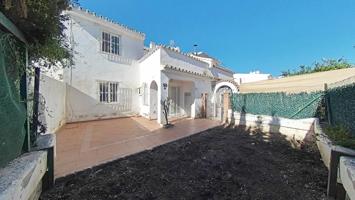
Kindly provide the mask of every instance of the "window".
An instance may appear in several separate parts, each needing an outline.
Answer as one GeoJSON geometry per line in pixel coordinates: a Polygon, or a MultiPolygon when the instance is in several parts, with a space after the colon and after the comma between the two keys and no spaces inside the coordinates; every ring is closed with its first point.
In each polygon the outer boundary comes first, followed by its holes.
{"type": "Polygon", "coordinates": [[[116,82],[99,82],[99,94],[100,102],[111,103],[119,102],[118,101],[118,83],[116,82]]]}
{"type": "Polygon", "coordinates": [[[148,92],[148,88],[146,83],[144,83],[143,86],[143,104],[145,105],[149,105],[148,100],[149,95],[148,92]]]}
{"type": "Polygon", "coordinates": [[[102,52],[111,53],[115,55],[119,55],[120,53],[120,46],[119,48],[120,42],[120,37],[115,35],[111,35],[110,33],[103,32],[102,35],[102,52]]]}
{"type": "Polygon", "coordinates": [[[119,37],[117,36],[112,36],[111,38],[112,44],[111,53],[117,55],[119,55],[119,37]]]}
{"type": "Polygon", "coordinates": [[[103,32],[102,35],[102,51],[105,52],[110,53],[110,34],[103,32]]]}

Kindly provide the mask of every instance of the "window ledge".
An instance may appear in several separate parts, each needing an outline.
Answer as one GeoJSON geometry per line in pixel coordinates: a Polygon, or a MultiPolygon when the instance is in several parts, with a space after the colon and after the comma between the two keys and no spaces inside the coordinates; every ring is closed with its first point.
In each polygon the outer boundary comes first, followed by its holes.
{"type": "Polygon", "coordinates": [[[111,53],[101,52],[104,57],[108,60],[113,62],[126,64],[131,65],[133,61],[131,59],[125,58],[120,55],[113,54],[111,53]]]}

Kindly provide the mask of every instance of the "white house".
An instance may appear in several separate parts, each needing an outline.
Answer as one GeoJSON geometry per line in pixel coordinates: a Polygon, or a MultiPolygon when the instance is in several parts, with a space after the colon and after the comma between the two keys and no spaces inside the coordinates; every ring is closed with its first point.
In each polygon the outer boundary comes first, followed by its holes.
{"type": "Polygon", "coordinates": [[[241,84],[254,82],[266,80],[272,79],[272,75],[270,74],[259,73],[261,72],[259,71],[252,71],[254,72],[246,73],[237,73],[233,75],[234,81],[239,85],[241,84]]]}
{"type": "Polygon", "coordinates": [[[52,120],[49,131],[63,123],[119,117],[125,116],[140,115],[163,124],[164,120],[161,102],[169,97],[171,101],[169,117],[175,118],[186,117],[196,118],[201,117],[214,117],[216,113],[216,106],[213,98],[218,89],[227,87],[232,91],[237,92],[237,86],[233,81],[233,72],[221,66],[219,61],[201,53],[188,54],[182,52],[177,48],[151,43],[149,47],[144,46],[145,34],[132,29],[91,12],[80,8],[73,8],[67,12],[69,18],[66,32],[74,53],[74,65],[58,72],[62,80],[47,80],[47,85],[41,89],[44,97],[65,105],[64,110],[56,120],[52,120]],[[61,82],[66,86],[59,90],[61,99],[51,99],[50,82],[61,82]]]}

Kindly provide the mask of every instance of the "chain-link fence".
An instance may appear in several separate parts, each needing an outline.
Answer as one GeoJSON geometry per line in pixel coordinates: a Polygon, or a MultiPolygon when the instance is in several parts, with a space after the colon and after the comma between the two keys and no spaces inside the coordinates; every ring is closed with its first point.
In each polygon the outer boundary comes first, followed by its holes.
{"type": "Polygon", "coordinates": [[[232,99],[233,111],[251,113],[249,114],[274,116],[298,119],[304,118],[317,117],[321,119],[322,121],[326,119],[332,125],[338,125],[345,126],[355,136],[355,77],[351,77],[342,81],[329,85],[327,89],[323,92],[303,93],[294,94],[280,93],[257,93],[233,94],[232,99]]]}
{"type": "MultiPolygon", "coordinates": [[[[329,118],[329,122],[333,125],[340,125],[344,126],[349,129],[351,133],[355,136],[355,82],[349,82],[350,79],[334,85],[332,85],[331,88],[326,91],[326,100],[328,107],[329,118]]],[[[353,77],[352,80],[355,80],[353,77]]]]}
{"type": "Polygon", "coordinates": [[[282,117],[294,119],[308,118],[315,117],[319,106],[320,106],[324,93],[322,92],[315,92],[311,93],[288,94],[284,93],[257,93],[237,94],[233,94],[232,99],[232,103],[233,111],[242,112],[258,115],[265,115],[282,117]]]}

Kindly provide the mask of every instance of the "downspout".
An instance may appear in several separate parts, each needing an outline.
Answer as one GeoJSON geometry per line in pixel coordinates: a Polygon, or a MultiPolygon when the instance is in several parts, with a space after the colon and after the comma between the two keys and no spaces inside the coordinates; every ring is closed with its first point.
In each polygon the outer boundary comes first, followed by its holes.
{"type": "Polygon", "coordinates": [[[32,128],[32,132],[34,137],[31,137],[31,144],[34,146],[38,135],[38,112],[39,96],[40,78],[40,69],[39,67],[35,67],[34,82],[34,92],[33,103],[32,128]]]}

